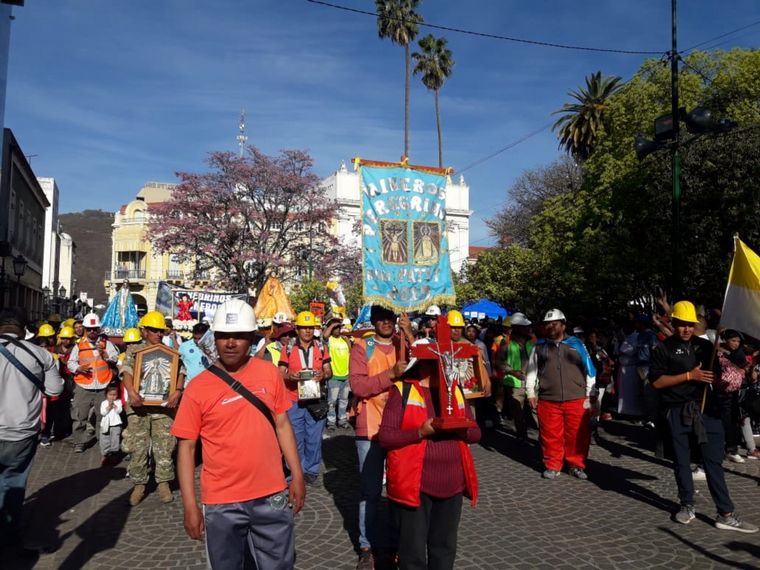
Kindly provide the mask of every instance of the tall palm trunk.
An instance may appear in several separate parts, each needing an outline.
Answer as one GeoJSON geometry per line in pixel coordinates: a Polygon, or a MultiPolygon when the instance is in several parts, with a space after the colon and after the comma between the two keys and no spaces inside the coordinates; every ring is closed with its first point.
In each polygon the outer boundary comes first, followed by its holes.
{"type": "Polygon", "coordinates": [[[438,138],[438,160],[439,168],[443,168],[442,147],[442,134],[440,117],[439,102],[439,91],[437,88],[434,92],[435,109],[437,130],[438,138]]]}
{"type": "Polygon", "coordinates": [[[410,111],[410,51],[408,43],[404,45],[405,53],[405,115],[404,138],[404,156],[408,158],[409,156],[409,133],[410,111]]]}

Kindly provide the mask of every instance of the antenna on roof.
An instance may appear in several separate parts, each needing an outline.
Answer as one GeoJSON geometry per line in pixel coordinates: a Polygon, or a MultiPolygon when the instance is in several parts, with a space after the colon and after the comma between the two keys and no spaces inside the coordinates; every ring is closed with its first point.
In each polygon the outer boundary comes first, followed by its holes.
{"type": "Polygon", "coordinates": [[[239,128],[239,133],[236,138],[238,142],[239,148],[239,155],[242,159],[244,152],[244,148],[248,138],[245,132],[245,110],[241,110],[239,128]]]}

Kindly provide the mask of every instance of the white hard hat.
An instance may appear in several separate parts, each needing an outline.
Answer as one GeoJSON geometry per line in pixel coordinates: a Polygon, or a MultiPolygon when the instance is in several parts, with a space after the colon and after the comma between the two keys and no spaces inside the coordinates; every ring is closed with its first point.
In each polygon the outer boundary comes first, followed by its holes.
{"type": "Polygon", "coordinates": [[[84,316],[82,321],[82,325],[86,328],[97,328],[101,327],[101,322],[99,316],[95,313],[89,313],[84,316]]]}
{"type": "Polygon", "coordinates": [[[284,312],[277,312],[273,317],[272,319],[272,323],[277,324],[281,324],[285,322],[288,322],[288,317],[286,313],[284,312]]]}
{"type": "Polygon", "coordinates": [[[511,325],[516,326],[529,326],[533,323],[521,312],[515,312],[511,317],[511,325]]]}
{"type": "Polygon", "coordinates": [[[253,309],[248,303],[241,299],[230,299],[217,308],[215,312],[212,328],[214,332],[251,332],[257,330],[256,317],[253,309]]]}
{"type": "Polygon", "coordinates": [[[567,320],[564,314],[561,310],[554,308],[556,309],[550,309],[546,314],[544,318],[544,322],[555,321],[559,320],[563,321],[567,320]]]}
{"type": "Polygon", "coordinates": [[[435,305],[430,305],[427,309],[425,313],[426,315],[431,316],[437,316],[441,315],[441,310],[439,306],[435,305]]]}
{"type": "Polygon", "coordinates": [[[573,334],[585,334],[585,332],[583,328],[581,327],[574,327],[573,330],[573,334]]]}

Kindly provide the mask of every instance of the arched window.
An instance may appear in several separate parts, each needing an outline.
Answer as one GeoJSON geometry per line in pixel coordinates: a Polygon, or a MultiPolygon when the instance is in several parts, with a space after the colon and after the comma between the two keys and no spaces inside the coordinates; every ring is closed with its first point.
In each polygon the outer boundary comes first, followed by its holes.
{"type": "Polygon", "coordinates": [[[132,215],[134,221],[143,221],[145,217],[144,212],[142,209],[136,209],[138,210],[134,210],[133,215],[133,217],[132,215]]]}

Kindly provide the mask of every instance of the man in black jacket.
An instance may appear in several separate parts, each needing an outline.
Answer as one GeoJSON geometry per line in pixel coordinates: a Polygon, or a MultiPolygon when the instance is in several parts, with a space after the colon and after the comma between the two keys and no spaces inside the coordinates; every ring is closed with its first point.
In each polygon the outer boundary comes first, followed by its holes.
{"type": "Polygon", "coordinates": [[[659,391],[669,424],[674,452],[674,470],[679,493],[681,509],[674,517],[680,524],[688,524],[695,518],[693,481],[690,466],[690,435],[694,435],[701,450],[709,489],[718,512],[715,522],[716,528],[754,534],[759,528],[737,518],[726,484],[722,463],[724,455],[724,437],[722,424],[712,397],[712,383],[717,373],[711,369],[713,345],[708,341],[694,335],[694,326],[698,321],[694,305],[688,301],[680,301],[674,305],[672,315],[675,333],[654,349],[650,367],[650,380],[653,387],[659,391]]]}

